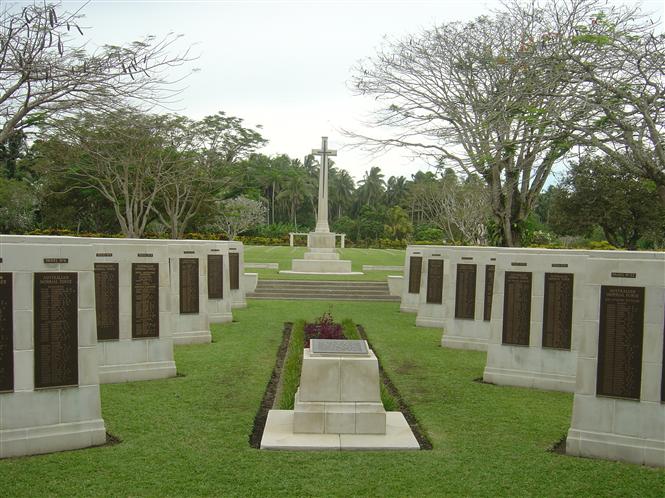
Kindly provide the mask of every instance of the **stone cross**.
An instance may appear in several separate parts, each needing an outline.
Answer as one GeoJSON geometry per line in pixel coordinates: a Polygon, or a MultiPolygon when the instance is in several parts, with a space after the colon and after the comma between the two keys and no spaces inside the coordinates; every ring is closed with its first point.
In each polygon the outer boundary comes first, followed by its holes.
{"type": "Polygon", "coordinates": [[[327,148],[328,137],[322,137],[322,144],[321,149],[313,149],[311,154],[321,156],[321,160],[319,180],[318,203],[317,223],[316,224],[315,232],[329,233],[328,216],[328,156],[337,156],[337,150],[332,150],[327,148]]]}

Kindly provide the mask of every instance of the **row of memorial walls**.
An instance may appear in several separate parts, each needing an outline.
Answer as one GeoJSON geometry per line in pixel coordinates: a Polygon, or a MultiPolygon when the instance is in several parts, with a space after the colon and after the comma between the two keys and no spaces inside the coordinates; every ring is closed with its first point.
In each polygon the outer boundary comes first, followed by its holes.
{"type": "Polygon", "coordinates": [[[449,262],[450,272],[444,279],[443,299],[444,305],[444,332],[442,336],[441,345],[448,348],[486,351],[489,337],[497,249],[478,247],[446,247],[446,256],[449,262]]]}
{"type": "Polygon", "coordinates": [[[51,245],[11,244],[0,239],[0,458],[66,450],[104,444],[106,437],[101,411],[96,345],[93,261],[91,245],[51,245]]]}
{"type": "Polygon", "coordinates": [[[577,361],[575,339],[584,332],[584,290],[587,279],[586,256],[559,250],[539,250],[521,249],[497,254],[490,333],[487,350],[487,359],[483,377],[484,381],[499,384],[571,392],[575,390],[577,361]]]}
{"type": "Polygon", "coordinates": [[[446,279],[451,270],[449,261],[445,247],[430,246],[422,248],[422,265],[419,298],[416,320],[416,325],[422,327],[435,327],[439,328],[443,327],[444,313],[443,298],[444,276],[446,279]]]}
{"type": "Polygon", "coordinates": [[[174,344],[179,345],[211,342],[210,322],[208,316],[208,308],[207,249],[205,245],[196,241],[181,241],[169,240],[167,245],[169,258],[171,293],[171,330],[174,344]]]}
{"type": "Polygon", "coordinates": [[[243,308],[247,306],[246,297],[246,291],[243,285],[244,269],[244,247],[242,243],[234,241],[230,241],[229,245],[230,280],[231,304],[233,308],[243,308]]]}
{"type": "Polygon", "coordinates": [[[420,291],[423,262],[423,251],[431,246],[407,246],[405,256],[403,279],[403,283],[401,295],[400,312],[417,313],[420,299],[420,291]]]}
{"type": "Polygon", "coordinates": [[[574,398],[571,425],[567,437],[566,448],[567,454],[602,458],[665,467],[665,374],[663,357],[665,353],[665,253],[630,253],[633,259],[617,259],[617,255],[592,254],[588,262],[588,283],[584,291],[584,333],[576,338],[578,352],[577,382],[574,398]]]}
{"type": "Polygon", "coordinates": [[[166,246],[148,241],[135,240],[128,244],[122,240],[95,239],[94,249],[95,302],[100,383],[107,383],[148,380],[172,377],[176,376],[176,366],[174,361],[170,306],[171,294],[168,251],[166,246]]]}
{"type": "Polygon", "coordinates": [[[176,376],[171,327],[171,293],[168,252],[164,241],[143,239],[90,238],[51,236],[0,236],[0,243],[35,243],[47,245],[59,245],[63,244],[82,245],[91,244],[93,248],[91,256],[94,261],[95,281],[95,304],[98,344],[97,348],[100,383],[109,383],[166,378],[176,376]]]}
{"type": "Polygon", "coordinates": [[[219,242],[205,242],[206,260],[204,263],[206,265],[207,285],[208,315],[210,323],[226,323],[232,321],[232,313],[230,283],[229,243],[219,242]]]}

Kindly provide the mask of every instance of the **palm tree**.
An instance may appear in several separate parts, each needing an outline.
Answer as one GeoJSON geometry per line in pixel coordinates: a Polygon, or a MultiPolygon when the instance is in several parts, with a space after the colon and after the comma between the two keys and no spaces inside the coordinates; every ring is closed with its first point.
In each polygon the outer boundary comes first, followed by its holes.
{"type": "Polygon", "coordinates": [[[392,176],[388,179],[386,193],[386,201],[389,206],[402,206],[406,200],[406,197],[408,193],[408,180],[403,176],[396,177],[392,176]]]}
{"type": "Polygon", "coordinates": [[[298,207],[306,200],[311,200],[315,191],[314,186],[302,168],[292,168],[288,173],[282,185],[282,190],[277,196],[277,200],[286,202],[289,208],[290,216],[293,220],[293,224],[297,227],[297,220],[296,215],[298,207]]]}
{"type": "Polygon", "coordinates": [[[329,196],[331,207],[331,213],[337,213],[336,218],[342,217],[342,211],[351,205],[355,188],[355,182],[347,170],[339,170],[335,168],[330,168],[329,175],[329,196]]]}
{"type": "Polygon", "coordinates": [[[385,181],[383,180],[384,176],[379,167],[370,167],[370,172],[366,171],[363,179],[358,182],[359,186],[357,193],[360,204],[369,205],[371,201],[375,203],[379,202],[385,191],[385,181]]]}

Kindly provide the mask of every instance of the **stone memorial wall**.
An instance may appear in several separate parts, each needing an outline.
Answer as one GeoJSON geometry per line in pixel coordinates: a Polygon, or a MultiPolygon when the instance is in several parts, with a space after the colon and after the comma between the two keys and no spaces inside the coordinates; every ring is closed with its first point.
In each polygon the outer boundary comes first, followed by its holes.
{"type": "Polygon", "coordinates": [[[0,458],[50,452],[104,444],[106,440],[105,426],[102,419],[99,389],[92,247],[88,245],[41,245],[0,243],[0,408],[0,458]]]}
{"type": "Polygon", "coordinates": [[[444,331],[441,342],[442,347],[486,351],[490,327],[489,317],[491,310],[496,250],[492,248],[446,247],[445,254],[452,270],[446,279],[444,275],[443,306],[443,325],[444,331]]]}
{"type": "Polygon", "coordinates": [[[208,303],[207,304],[209,320],[210,323],[224,323],[231,322],[233,318],[232,316],[229,263],[229,253],[228,251],[229,243],[223,242],[205,242],[204,246],[207,256],[206,260],[207,272],[208,303]]]}
{"type": "Polygon", "coordinates": [[[208,253],[206,245],[195,241],[169,241],[168,247],[170,263],[171,293],[171,330],[174,344],[211,343],[210,324],[208,314],[208,294],[207,259],[208,253]],[[198,296],[203,296],[202,300],[198,296]]]}
{"type": "Polygon", "coordinates": [[[404,284],[401,291],[401,296],[400,311],[405,312],[414,313],[418,311],[420,299],[420,294],[423,259],[423,248],[426,246],[408,246],[406,250],[403,275],[403,280],[404,284]]]}
{"type": "Polygon", "coordinates": [[[587,277],[586,266],[587,256],[563,251],[519,250],[503,251],[497,255],[493,301],[495,311],[492,317],[487,359],[483,377],[485,381],[500,384],[573,392],[575,388],[576,368],[576,349],[571,346],[573,336],[583,333],[584,321],[583,291],[587,277]]]}
{"type": "Polygon", "coordinates": [[[418,303],[416,321],[417,326],[430,327],[443,327],[445,312],[443,305],[444,295],[444,282],[448,280],[451,273],[453,271],[447,258],[445,248],[433,246],[418,246],[422,253],[422,266],[420,284],[420,291],[418,295],[418,303]]]}
{"type": "Polygon", "coordinates": [[[633,259],[618,259],[612,254],[593,254],[588,261],[589,280],[584,290],[584,333],[581,337],[573,335],[573,343],[577,350],[577,378],[571,423],[566,442],[566,452],[573,455],[604,458],[665,467],[665,406],[663,398],[663,366],[665,326],[665,253],[633,253],[633,259]]]}
{"type": "Polygon", "coordinates": [[[170,292],[168,265],[168,254],[166,247],[153,245],[148,241],[138,241],[95,239],[94,250],[98,352],[101,383],[111,383],[175,377],[176,369],[173,354],[173,342],[169,327],[171,313],[168,307],[170,292]],[[103,330],[117,327],[117,335],[109,336],[103,330]]]}
{"type": "Polygon", "coordinates": [[[246,297],[246,288],[242,285],[243,281],[244,269],[244,248],[241,243],[233,241],[229,245],[229,263],[230,285],[231,302],[232,308],[243,308],[247,306],[246,297]]]}

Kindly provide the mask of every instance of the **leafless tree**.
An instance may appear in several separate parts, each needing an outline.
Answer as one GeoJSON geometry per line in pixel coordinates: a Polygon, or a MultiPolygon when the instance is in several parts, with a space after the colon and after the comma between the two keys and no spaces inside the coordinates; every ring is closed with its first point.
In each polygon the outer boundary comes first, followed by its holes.
{"type": "Polygon", "coordinates": [[[559,60],[563,48],[562,33],[553,34],[554,29],[572,32],[579,21],[579,12],[572,10],[562,14],[556,25],[533,4],[530,9],[522,9],[518,17],[506,11],[464,23],[447,23],[401,40],[390,42],[373,57],[359,64],[352,82],[357,94],[374,97],[381,107],[376,111],[372,122],[377,134],[351,133],[358,145],[379,151],[389,147],[407,147],[422,156],[430,156],[434,164],[445,164],[470,174],[477,173],[489,186],[492,217],[500,228],[504,246],[520,245],[521,225],[531,210],[554,164],[571,149],[570,130],[562,125],[561,116],[578,116],[575,84],[566,77],[565,67],[551,63],[559,60]]]}
{"type": "Polygon", "coordinates": [[[488,188],[477,176],[461,183],[445,177],[438,181],[425,184],[420,193],[424,219],[447,234],[447,238],[450,242],[480,245],[486,244],[486,225],[491,213],[490,208],[490,199],[488,193],[488,188]]]}
{"type": "Polygon", "coordinates": [[[40,122],[46,117],[79,109],[96,110],[113,108],[115,104],[129,99],[149,106],[168,102],[178,93],[177,82],[181,80],[173,75],[173,69],[193,59],[187,53],[170,55],[179,37],[171,34],[159,39],[151,36],[124,46],[106,45],[90,53],[85,44],[75,41],[84,34],[80,26],[81,13],[63,11],[61,4],[36,3],[22,8],[3,3],[0,19],[0,115],[3,120],[0,130],[0,144],[14,132],[40,122]]]}

